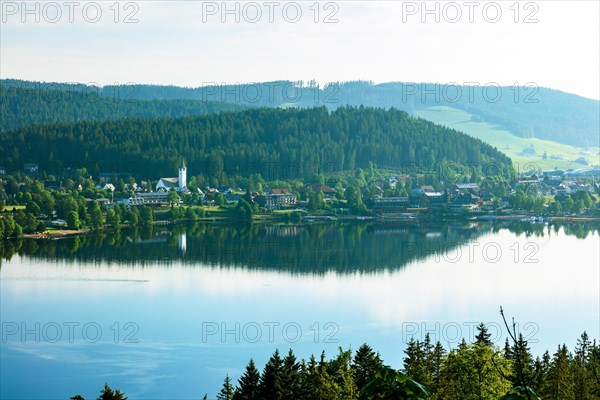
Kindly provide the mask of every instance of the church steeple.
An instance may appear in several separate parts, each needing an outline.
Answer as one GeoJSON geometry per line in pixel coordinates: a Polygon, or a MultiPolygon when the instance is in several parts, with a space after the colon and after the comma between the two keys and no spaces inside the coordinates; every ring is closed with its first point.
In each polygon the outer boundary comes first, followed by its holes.
{"type": "Polygon", "coordinates": [[[182,163],[180,170],[179,168],[178,185],[178,187],[181,189],[185,188],[187,186],[186,177],[186,168],[185,163],[183,160],[182,163]]]}

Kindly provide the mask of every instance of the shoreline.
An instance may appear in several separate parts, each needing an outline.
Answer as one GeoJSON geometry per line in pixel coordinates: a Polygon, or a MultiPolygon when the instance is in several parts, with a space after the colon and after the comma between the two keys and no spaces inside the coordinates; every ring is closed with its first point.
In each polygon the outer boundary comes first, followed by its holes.
{"type": "MultiPolygon", "coordinates": [[[[261,218],[248,221],[222,217],[212,217],[193,220],[155,221],[148,225],[155,226],[174,225],[193,222],[193,223],[234,225],[242,223],[251,224],[275,224],[284,223],[297,226],[318,223],[349,222],[367,223],[372,222],[405,222],[410,224],[431,222],[433,220],[440,222],[447,222],[456,221],[471,222],[518,221],[534,223],[553,222],[600,222],[600,217],[583,216],[579,217],[572,216],[538,217],[523,214],[513,215],[462,215],[458,216],[446,215],[435,216],[431,214],[404,216],[395,216],[375,215],[371,216],[351,215],[339,216],[324,214],[306,216],[299,220],[291,221],[284,218],[261,218]],[[537,218],[542,218],[538,222],[537,218]]],[[[22,234],[18,238],[42,240],[52,240],[94,233],[105,233],[115,229],[108,226],[104,229],[54,230],[38,233],[22,234]]],[[[124,224],[118,228],[132,228],[132,225],[124,224]]],[[[137,225],[134,227],[142,227],[145,225],[137,225]]]]}

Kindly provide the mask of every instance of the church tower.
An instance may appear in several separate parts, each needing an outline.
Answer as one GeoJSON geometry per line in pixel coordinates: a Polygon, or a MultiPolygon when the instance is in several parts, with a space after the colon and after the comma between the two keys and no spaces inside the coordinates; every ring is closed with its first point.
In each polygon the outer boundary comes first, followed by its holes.
{"type": "Polygon", "coordinates": [[[186,167],[184,162],[182,160],[182,165],[180,169],[179,168],[178,181],[178,185],[179,189],[182,189],[186,187],[187,186],[186,177],[186,167]]]}

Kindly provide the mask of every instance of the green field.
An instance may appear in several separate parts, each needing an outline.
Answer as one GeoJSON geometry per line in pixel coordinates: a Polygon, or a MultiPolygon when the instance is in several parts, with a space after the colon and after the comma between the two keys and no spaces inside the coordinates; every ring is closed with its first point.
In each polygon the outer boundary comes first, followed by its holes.
{"type": "Polygon", "coordinates": [[[25,210],[26,206],[24,205],[5,205],[4,207],[4,211],[10,211],[25,210]]]}
{"type": "Polygon", "coordinates": [[[480,139],[508,155],[513,161],[519,171],[527,171],[532,170],[532,164],[542,171],[555,169],[584,168],[585,166],[572,161],[580,157],[586,158],[590,166],[600,165],[599,148],[592,148],[584,149],[551,141],[532,138],[525,138],[519,137],[490,123],[472,121],[472,115],[462,110],[444,106],[438,106],[416,111],[414,115],[463,132],[469,135],[480,139]],[[533,146],[536,152],[532,157],[519,154],[525,149],[533,146]],[[564,160],[550,159],[552,155],[563,156],[564,160]],[[542,158],[545,151],[547,155],[547,159],[542,158]]]}

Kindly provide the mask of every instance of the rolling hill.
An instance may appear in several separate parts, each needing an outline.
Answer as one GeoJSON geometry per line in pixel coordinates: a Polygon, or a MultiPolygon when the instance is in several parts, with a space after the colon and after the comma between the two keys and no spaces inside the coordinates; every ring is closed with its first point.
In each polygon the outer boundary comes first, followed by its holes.
{"type": "Polygon", "coordinates": [[[45,83],[3,79],[0,83],[0,131],[26,126],[34,123],[114,120],[121,118],[157,118],[201,115],[259,107],[302,108],[325,106],[331,110],[348,105],[399,109],[413,115],[459,130],[494,146],[520,164],[534,163],[542,169],[563,168],[580,168],[589,165],[599,165],[600,133],[600,102],[571,94],[549,89],[533,87],[460,86],[395,82],[378,84],[362,81],[337,83],[321,88],[313,83],[279,81],[242,85],[216,85],[193,88],[153,85],[131,85],[98,87],[80,84],[45,83]]]}
{"type": "Polygon", "coordinates": [[[373,163],[380,167],[398,170],[408,168],[437,173],[444,162],[450,162],[462,173],[470,173],[470,165],[481,171],[488,167],[486,174],[512,176],[511,160],[493,147],[463,133],[409,115],[403,111],[368,108],[341,107],[333,111],[320,107],[307,109],[262,108],[192,117],[152,119],[123,119],[114,121],[41,124],[4,132],[0,139],[0,158],[5,165],[16,166],[36,161],[42,170],[62,171],[64,167],[85,167],[93,174],[103,171],[128,171],[146,178],[154,178],[170,170],[175,170],[184,158],[190,173],[225,182],[230,177],[249,177],[257,173],[267,180],[313,177],[315,174],[367,168],[373,163]]]}

